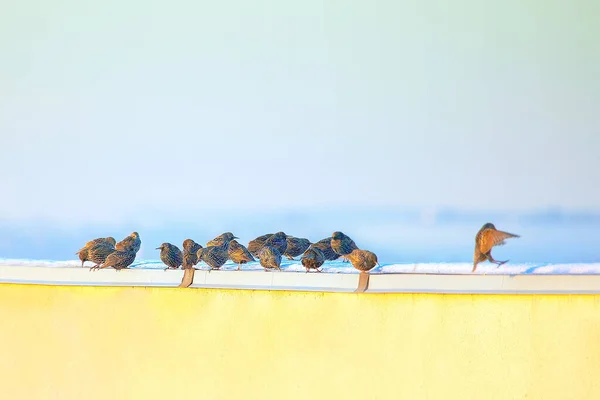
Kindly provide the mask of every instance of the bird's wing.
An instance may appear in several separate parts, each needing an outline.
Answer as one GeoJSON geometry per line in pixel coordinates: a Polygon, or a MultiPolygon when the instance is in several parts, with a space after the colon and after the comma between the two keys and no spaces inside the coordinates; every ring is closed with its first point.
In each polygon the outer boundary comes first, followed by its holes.
{"type": "Polygon", "coordinates": [[[505,239],[519,237],[518,235],[513,234],[493,229],[487,229],[482,232],[481,238],[480,251],[485,254],[490,251],[494,246],[501,245],[505,239]]]}

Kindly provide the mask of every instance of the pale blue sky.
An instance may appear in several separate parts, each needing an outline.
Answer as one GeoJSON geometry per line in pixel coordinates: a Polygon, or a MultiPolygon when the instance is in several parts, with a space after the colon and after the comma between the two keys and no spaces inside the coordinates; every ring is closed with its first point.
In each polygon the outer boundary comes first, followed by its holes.
{"type": "Polygon", "coordinates": [[[66,224],[103,223],[135,219],[151,225],[154,218],[186,212],[199,213],[212,209],[252,210],[333,207],[340,205],[401,206],[429,209],[446,206],[467,209],[536,209],[555,205],[571,209],[600,210],[600,7],[596,1],[367,1],[351,3],[336,1],[225,1],[200,3],[189,1],[119,1],[99,2],[23,0],[0,5],[0,183],[0,218],[14,220],[41,218],[66,224]]]}

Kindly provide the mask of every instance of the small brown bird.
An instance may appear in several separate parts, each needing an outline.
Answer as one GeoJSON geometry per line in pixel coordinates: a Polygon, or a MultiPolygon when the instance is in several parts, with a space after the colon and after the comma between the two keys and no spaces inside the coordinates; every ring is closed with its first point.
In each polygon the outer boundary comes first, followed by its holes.
{"type": "Polygon", "coordinates": [[[302,264],[306,269],[306,273],[308,273],[310,269],[314,269],[318,272],[323,272],[319,268],[324,264],[325,260],[325,256],[323,252],[318,248],[312,246],[306,250],[303,254],[301,260],[302,264]]]}
{"type": "Polygon", "coordinates": [[[256,261],[252,255],[245,246],[242,245],[235,240],[232,240],[229,244],[228,253],[229,257],[234,263],[238,264],[237,270],[241,270],[241,265],[246,263],[256,261]]]}
{"type": "Polygon", "coordinates": [[[295,259],[293,258],[299,256],[305,252],[311,244],[309,240],[304,238],[298,238],[291,236],[287,236],[287,247],[283,255],[287,257],[290,261],[295,259]]]}
{"type": "Polygon", "coordinates": [[[475,239],[474,263],[472,272],[475,271],[478,263],[488,260],[493,263],[497,264],[498,267],[509,261],[510,260],[500,261],[494,260],[491,254],[491,251],[494,246],[499,246],[505,244],[504,240],[510,238],[517,238],[521,236],[497,230],[492,223],[486,223],[478,232],[475,239]]]}
{"type": "Polygon", "coordinates": [[[267,271],[270,269],[277,269],[281,271],[280,264],[281,266],[281,258],[282,260],[281,254],[278,249],[269,245],[264,245],[261,249],[258,254],[260,263],[263,268],[267,271]]]}
{"type": "Polygon", "coordinates": [[[332,234],[331,242],[331,246],[334,251],[338,254],[344,258],[344,261],[348,261],[348,255],[358,248],[354,241],[349,237],[341,232],[337,231],[332,234]]]}
{"type": "MultiPolygon", "coordinates": [[[[270,246],[275,248],[279,251],[280,255],[284,254],[287,249],[287,235],[283,232],[277,232],[270,237],[265,241],[264,246],[270,246]]],[[[261,254],[258,254],[259,259],[261,254]]]]}
{"type": "Polygon", "coordinates": [[[208,242],[207,241],[206,247],[213,246],[220,246],[227,242],[228,243],[232,240],[237,239],[239,239],[230,232],[226,232],[216,237],[212,240],[208,242]]]}
{"type": "Polygon", "coordinates": [[[223,245],[217,246],[209,246],[198,250],[197,255],[199,261],[203,261],[210,267],[209,271],[215,269],[219,269],[225,264],[229,257],[228,250],[229,245],[229,241],[226,241],[223,245]]]}
{"type": "Polygon", "coordinates": [[[331,261],[338,259],[341,256],[338,254],[332,249],[331,244],[331,237],[329,237],[321,240],[311,245],[311,247],[320,249],[322,251],[324,255],[326,260],[331,261]]]}
{"type": "Polygon", "coordinates": [[[123,251],[118,250],[113,252],[106,257],[106,259],[102,265],[92,267],[90,270],[96,270],[105,268],[112,267],[116,270],[127,268],[133,263],[136,257],[136,252],[131,249],[123,251]]]}
{"type": "Polygon", "coordinates": [[[274,235],[269,233],[258,237],[255,239],[250,241],[247,247],[249,251],[253,256],[257,256],[258,252],[264,245],[266,240],[272,236],[274,235]]]}
{"type": "Polygon", "coordinates": [[[87,249],[87,260],[93,262],[95,267],[105,262],[106,258],[115,251],[114,246],[109,242],[100,242],[93,245],[87,249]]]}
{"type": "Polygon", "coordinates": [[[141,245],[141,240],[137,232],[132,232],[129,236],[125,237],[122,241],[118,242],[115,247],[119,251],[133,250],[136,254],[139,250],[141,245]]]}
{"type": "Polygon", "coordinates": [[[113,237],[108,237],[104,238],[97,238],[87,242],[76,254],[82,262],[82,268],[85,261],[92,261],[88,253],[90,248],[95,245],[101,243],[110,245],[114,249],[116,242],[113,237]]]}
{"type": "Polygon", "coordinates": [[[182,246],[183,248],[183,255],[182,268],[185,269],[193,268],[198,262],[197,251],[203,247],[191,239],[185,239],[182,246]]]}
{"type": "Polygon", "coordinates": [[[360,271],[359,277],[358,286],[355,292],[362,292],[366,291],[369,285],[370,276],[369,272],[375,265],[379,265],[377,258],[375,254],[367,250],[355,249],[347,256],[349,260],[356,269],[360,271]]]}
{"type": "Polygon", "coordinates": [[[163,263],[168,267],[163,270],[171,269],[175,269],[179,268],[182,264],[183,260],[183,255],[180,249],[176,246],[172,244],[168,243],[163,243],[156,249],[160,250],[160,258],[163,263]]]}
{"type": "Polygon", "coordinates": [[[369,271],[375,267],[375,265],[379,265],[377,257],[373,252],[367,250],[355,249],[347,256],[349,261],[352,263],[353,267],[360,271],[365,272],[369,271]]]}

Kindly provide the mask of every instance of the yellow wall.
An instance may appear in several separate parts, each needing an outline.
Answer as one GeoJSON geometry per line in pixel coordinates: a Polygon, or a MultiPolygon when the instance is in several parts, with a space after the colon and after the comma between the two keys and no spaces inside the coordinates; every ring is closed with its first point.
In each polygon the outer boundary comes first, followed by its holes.
{"type": "Polygon", "coordinates": [[[600,295],[468,295],[352,294],[195,289],[33,286],[0,284],[0,399],[250,399],[381,399],[600,399],[600,295]]]}

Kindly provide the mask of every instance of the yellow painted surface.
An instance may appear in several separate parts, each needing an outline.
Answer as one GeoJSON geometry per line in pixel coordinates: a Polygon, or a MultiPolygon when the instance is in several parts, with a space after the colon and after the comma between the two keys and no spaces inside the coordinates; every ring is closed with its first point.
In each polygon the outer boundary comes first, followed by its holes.
{"type": "Polygon", "coordinates": [[[350,399],[600,399],[600,295],[516,295],[354,294],[195,289],[36,286],[0,284],[0,399],[350,399]]]}

